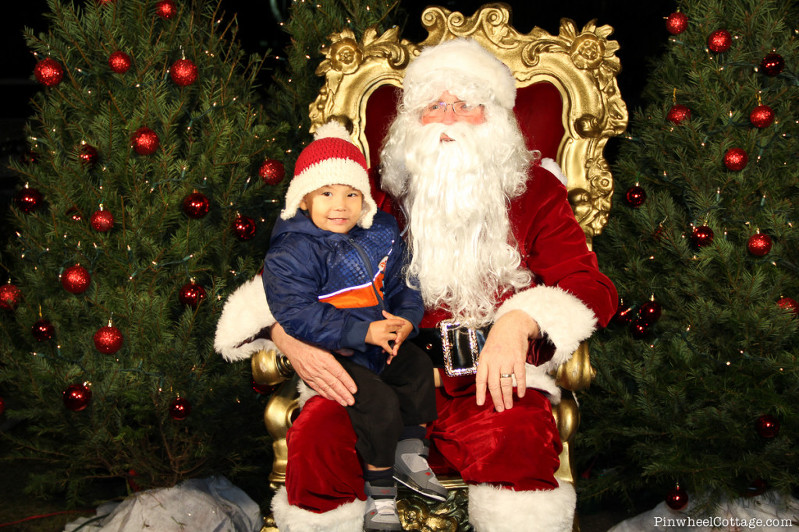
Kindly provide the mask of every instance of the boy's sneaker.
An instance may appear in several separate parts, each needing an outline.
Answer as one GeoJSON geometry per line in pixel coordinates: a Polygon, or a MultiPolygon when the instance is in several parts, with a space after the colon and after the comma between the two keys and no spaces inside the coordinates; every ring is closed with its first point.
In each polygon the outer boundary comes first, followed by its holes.
{"type": "Polygon", "coordinates": [[[441,485],[427,462],[429,449],[421,439],[406,439],[398,441],[395,457],[394,478],[411,489],[427,497],[440,501],[446,501],[448,493],[447,489],[441,485]]]}
{"type": "Polygon", "coordinates": [[[368,497],[366,503],[366,508],[364,520],[364,531],[372,532],[385,531],[401,531],[402,528],[396,506],[396,486],[388,487],[373,486],[366,482],[365,491],[368,497]],[[382,498],[373,498],[373,494],[382,498]]]}

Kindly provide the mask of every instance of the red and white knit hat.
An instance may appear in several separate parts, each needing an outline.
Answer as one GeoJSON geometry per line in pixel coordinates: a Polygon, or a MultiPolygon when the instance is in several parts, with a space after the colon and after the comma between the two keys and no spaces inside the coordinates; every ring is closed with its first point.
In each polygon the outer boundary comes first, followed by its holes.
{"type": "Polygon", "coordinates": [[[363,195],[363,210],[357,224],[364,228],[370,228],[377,209],[376,204],[371,195],[366,160],[359,148],[353,144],[345,127],[337,121],[331,121],[319,127],[315,133],[314,140],[301,152],[295,164],[294,176],[289,186],[286,196],[286,204],[281,214],[281,219],[289,219],[296,215],[297,210],[305,195],[324,186],[337,184],[348,185],[360,191],[363,195]]]}

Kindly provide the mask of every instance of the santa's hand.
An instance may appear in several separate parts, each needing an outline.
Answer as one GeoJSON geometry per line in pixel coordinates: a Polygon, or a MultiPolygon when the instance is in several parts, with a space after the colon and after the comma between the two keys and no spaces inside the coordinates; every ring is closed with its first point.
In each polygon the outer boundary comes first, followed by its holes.
{"type": "Polygon", "coordinates": [[[538,337],[539,331],[538,324],[526,312],[515,310],[507,313],[493,324],[480,355],[476,379],[476,401],[479,406],[485,404],[486,392],[487,387],[497,413],[513,407],[513,379],[515,378],[518,397],[524,397],[526,390],[526,377],[525,364],[530,338],[538,337]]]}
{"type": "Polygon", "coordinates": [[[271,338],[280,351],[288,358],[295,371],[304,382],[323,397],[337,402],[343,406],[353,405],[357,387],[354,381],[332,354],[327,351],[305,343],[288,335],[278,323],[271,328],[271,338]]]}

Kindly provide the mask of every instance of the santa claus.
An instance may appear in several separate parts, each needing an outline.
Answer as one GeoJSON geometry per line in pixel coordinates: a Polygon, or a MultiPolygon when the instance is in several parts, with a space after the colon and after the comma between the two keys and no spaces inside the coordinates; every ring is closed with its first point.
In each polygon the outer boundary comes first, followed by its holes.
{"type": "MultiPolygon", "coordinates": [[[[382,188],[396,200],[411,255],[407,278],[417,279],[427,309],[416,340],[446,367],[436,373],[438,418],[427,432],[439,461],[457,471],[469,487],[469,519],[477,531],[571,530],[576,498],[573,486],[559,483],[555,476],[562,447],[550,407],[561,398],[550,372],[569,358],[581,342],[610,320],[616,309],[617,295],[612,282],[602,274],[568,203],[567,192],[556,165],[527,150],[513,112],[516,95],[515,80],[507,67],[473,40],[457,39],[424,49],[407,67],[398,117],[392,125],[382,152],[382,188]]],[[[308,400],[289,432],[286,486],[273,499],[274,516],[281,530],[362,530],[364,486],[353,432],[344,407],[352,402],[355,385],[329,353],[290,338],[274,323],[272,339],[315,395],[308,400]]],[[[242,288],[227,304],[217,332],[216,348],[229,360],[245,357],[261,346],[240,344],[250,333],[242,328],[240,303],[247,302],[253,330],[273,323],[258,280],[242,288]]]]}

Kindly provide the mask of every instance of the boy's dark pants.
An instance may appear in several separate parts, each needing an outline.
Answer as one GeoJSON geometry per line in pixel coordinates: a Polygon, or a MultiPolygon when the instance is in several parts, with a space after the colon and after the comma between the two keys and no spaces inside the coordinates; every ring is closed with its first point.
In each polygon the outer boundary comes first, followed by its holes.
{"type": "Polygon", "coordinates": [[[357,437],[356,449],[364,463],[379,467],[390,467],[394,465],[396,446],[404,427],[429,423],[437,418],[432,362],[427,354],[411,342],[406,341],[400,347],[398,354],[379,375],[343,356],[335,356],[355,382],[359,390],[354,394],[355,402],[347,410],[357,437]]]}

